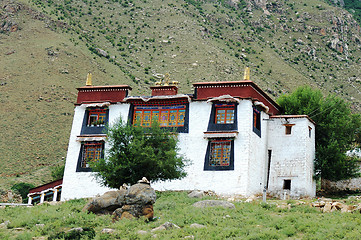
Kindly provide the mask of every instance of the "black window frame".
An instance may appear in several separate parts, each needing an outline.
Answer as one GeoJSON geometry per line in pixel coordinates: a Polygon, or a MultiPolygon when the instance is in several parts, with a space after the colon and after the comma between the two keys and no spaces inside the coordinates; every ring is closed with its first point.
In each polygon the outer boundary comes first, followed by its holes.
{"type": "Polygon", "coordinates": [[[79,153],[77,165],[76,170],[76,172],[92,172],[92,169],[89,167],[82,167],[81,165],[83,157],[84,149],[86,143],[91,143],[95,142],[103,144],[102,145],[102,149],[101,158],[104,158],[104,150],[105,142],[103,141],[84,141],[82,142],[81,143],[80,151],[79,153]]]}
{"type": "Polygon", "coordinates": [[[227,131],[238,130],[238,120],[237,116],[238,108],[238,103],[230,103],[218,102],[214,102],[212,105],[212,107],[208,125],[207,131],[227,131]],[[221,108],[223,107],[218,107],[218,105],[224,105],[233,106],[234,112],[234,122],[231,124],[226,124],[222,123],[218,124],[216,122],[216,116],[217,108],[221,108]]]}
{"type": "Polygon", "coordinates": [[[86,109],[83,120],[81,132],[81,135],[92,134],[101,134],[105,133],[106,129],[106,125],[108,124],[109,120],[109,108],[107,107],[90,107],[86,109]],[[88,121],[91,110],[93,110],[94,109],[102,109],[106,110],[106,117],[103,125],[101,126],[88,126],[88,121]]]}
{"type": "Polygon", "coordinates": [[[253,132],[259,136],[260,138],[261,136],[261,115],[262,111],[258,108],[254,106],[253,105],[253,110],[252,119],[253,117],[252,123],[253,127],[253,132]]]}
{"type": "MultiPolygon", "coordinates": [[[[185,115],[184,124],[183,126],[173,127],[163,127],[161,128],[174,129],[176,132],[181,133],[188,133],[189,131],[189,103],[182,103],[184,104],[170,105],[172,104],[166,105],[163,106],[174,106],[185,105],[185,115]]],[[[128,123],[132,124],[133,125],[135,105],[133,104],[131,104],[129,110],[128,119],[128,123]]],[[[147,107],[157,107],[160,105],[153,105],[149,104],[151,105],[147,105],[147,107]]]]}
{"type": "Polygon", "coordinates": [[[204,164],[204,171],[230,171],[234,170],[234,139],[232,138],[210,138],[208,142],[205,159],[204,164]],[[229,166],[210,166],[211,148],[211,146],[212,142],[216,142],[221,140],[230,140],[231,145],[230,156],[230,162],[229,166]]]}

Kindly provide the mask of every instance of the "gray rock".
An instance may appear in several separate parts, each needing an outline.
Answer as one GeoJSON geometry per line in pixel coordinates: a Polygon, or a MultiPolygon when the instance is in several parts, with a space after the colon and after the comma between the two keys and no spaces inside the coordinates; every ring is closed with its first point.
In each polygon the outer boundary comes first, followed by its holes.
{"type": "Polygon", "coordinates": [[[165,222],[165,223],[156,228],[152,229],[151,232],[153,232],[161,230],[167,230],[175,228],[176,229],[180,229],[180,227],[174,224],[169,222],[165,222]]]}
{"type": "Polygon", "coordinates": [[[10,221],[6,220],[6,221],[0,224],[0,228],[7,228],[7,227],[10,223],[10,221]]]}
{"type": "Polygon", "coordinates": [[[82,227],[76,227],[78,228],[73,228],[69,230],[68,230],[64,233],[75,232],[83,232],[84,231],[82,227]]]}
{"type": "Polygon", "coordinates": [[[148,232],[143,230],[139,230],[137,233],[137,234],[142,235],[144,235],[148,233],[148,232]]]}
{"type": "Polygon", "coordinates": [[[100,55],[104,57],[107,57],[108,55],[109,54],[105,51],[99,48],[96,48],[97,53],[100,55]]]}
{"type": "Polygon", "coordinates": [[[197,229],[201,228],[205,228],[207,226],[201,225],[203,224],[194,223],[190,225],[190,228],[197,228],[197,229]]]}
{"type": "Polygon", "coordinates": [[[193,198],[201,198],[205,196],[204,192],[203,191],[195,190],[191,192],[188,194],[188,197],[193,198]]]}
{"type": "Polygon", "coordinates": [[[225,208],[234,209],[235,207],[235,205],[229,202],[220,200],[203,200],[205,201],[200,201],[193,204],[194,207],[202,208],[207,207],[221,207],[225,208]]]}
{"type": "Polygon", "coordinates": [[[119,208],[124,204],[126,191],[125,189],[119,189],[121,190],[114,191],[110,191],[103,194],[102,196],[96,197],[92,199],[87,203],[83,209],[83,211],[97,213],[110,213],[119,208]]]}
{"type": "Polygon", "coordinates": [[[115,232],[115,229],[107,228],[105,228],[101,230],[101,234],[102,233],[110,234],[115,232]]]}
{"type": "Polygon", "coordinates": [[[127,190],[125,200],[125,204],[129,205],[136,204],[140,204],[144,205],[149,204],[154,204],[156,200],[156,195],[155,190],[145,183],[136,183],[138,184],[133,185],[127,190]]]}

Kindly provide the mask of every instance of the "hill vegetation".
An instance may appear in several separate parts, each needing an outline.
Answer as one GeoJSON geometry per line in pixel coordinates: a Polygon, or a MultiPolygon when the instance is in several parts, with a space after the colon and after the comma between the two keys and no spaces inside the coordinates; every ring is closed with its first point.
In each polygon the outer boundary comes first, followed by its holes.
{"type": "Polygon", "coordinates": [[[50,180],[51,167],[64,164],[73,111],[73,103],[76,98],[76,88],[84,85],[87,72],[93,72],[94,85],[115,84],[129,84],[133,89],[132,95],[150,94],[149,88],[162,74],[170,73],[171,79],[180,82],[180,93],[192,93],[192,83],[202,81],[241,80],[245,66],[251,66],[251,79],[275,98],[302,85],[308,85],[325,93],[333,93],[351,102],[354,111],[360,111],[361,101],[360,52],[361,42],[359,25],[350,13],[339,7],[322,0],[277,1],[234,0],[230,1],[156,0],[7,0],[0,3],[0,97],[1,129],[0,186],[7,187],[15,182],[30,181],[39,184],[50,180]]]}

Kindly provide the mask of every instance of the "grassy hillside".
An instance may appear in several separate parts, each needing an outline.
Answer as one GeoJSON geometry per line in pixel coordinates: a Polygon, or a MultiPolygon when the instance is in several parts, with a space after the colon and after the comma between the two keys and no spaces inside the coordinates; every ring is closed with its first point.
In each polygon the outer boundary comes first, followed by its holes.
{"type": "MultiPolygon", "coordinates": [[[[0,223],[10,221],[9,225],[0,229],[0,239],[30,239],[42,236],[51,239],[79,239],[67,237],[71,233],[63,234],[69,229],[81,227],[85,230],[81,239],[211,239],[351,239],[359,239],[361,232],[359,227],[360,221],[360,213],[342,213],[338,211],[331,213],[322,213],[318,210],[307,205],[310,200],[298,201],[268,201],[268,204],[263,204],[257,201],[252,203],[234,202],[236,209],[225,209],[221,207],[201,208],[196,208],[191,205],[200,199],[188,198],[185,192],[166,192],[157,194],[157,200],[154,206],[154,216],[156,220],[148,223],[143,219],[129,220],[125,219],[112,223],[110,215],[104,216],[98,216],[94,214],[88,214],[81,211],[87,201],[82,199],[69,201],[57,206],[50,206],[46,204],[29,208],[7,208],[0,211],[0,223]],[[166,222],[170,222],[180,227],[179,229],[171,229],[152,232],[150,231],[166,222]],[[110,234],[101,232],[105,228],[110,228],[115,231],[110,234]],[[193,223],[202,224],[204,228],[191,228],[193,223]]],[[[357,204],[357,200],[347,200],[348,204],[357,204]]]]}
{"type": "Polygon", "coordinates": [[[360,27],[348,12],[320,0],[284,1],[243,1],[143,0],[16,0],[0,2],[0,18],[2,22],[0,30],[0,112],[3,119],[0,123],[1,128],[0,157],[0,186],[7,186],[17,181],[31,181],[37,184],[49,180],[49,167],[63,164],[72,120],[73,106],[77,93],[75,88],[84,85],[87,72],[92,71],[94,85],[113,84],[129,84],[133,89],[132,95],[150,94],[149,89],[161,74],[170,73],[171,79],[180,81],[180,93],[192,93],[192,82],[238,80],[242,78],[244,68],[250,65],[252,79],[275,98],[305,84],[321,89],[325,93],[337,94],[348,100],[356,111],[360,111],[361,91],[360,63],[361,53],[360,27]],[[99,49],[107,53],[103,55],[99,49]]]}

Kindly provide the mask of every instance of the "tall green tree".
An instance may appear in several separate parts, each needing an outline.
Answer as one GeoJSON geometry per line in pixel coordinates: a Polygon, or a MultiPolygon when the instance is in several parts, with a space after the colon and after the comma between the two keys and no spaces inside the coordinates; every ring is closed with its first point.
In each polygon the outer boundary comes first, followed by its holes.
{"type": "Polygon", "coordinates": [[[177,133],[160,127],[158,122],[153,122],[151,128],[146,128],[134,126],[125,123],[121,119],[112,127],[108,129],[108,139],[110,146],[105,158],[91,164],[91,166],[97,177],[103,185],[114,188],[117,188],[124,183],[134,184],[143,177],[153,181],[179,179],[186,176],[184,169],[187,163],[186,159],[177,153],[178,151],[177,143],[178,143],[177,133]]]}
{"type": "Polygon", "coordinates": [[[283,108],[283,114],[306,114],[316,122],[316,147],[315,170],[315,175],[324,179],[333,180],[341,180],[359,176],[359,170],[358,159],[355,157],[347,156],[346,152],[355,148],[360,141],[361,118],[359,114],[353,114],[349,104],[342,99],[331,95],[324,97],[319,90],[314,90],[306,85],[295,90],[293,93],[281,96],[277,101],[279,105],[283,108]]]}

